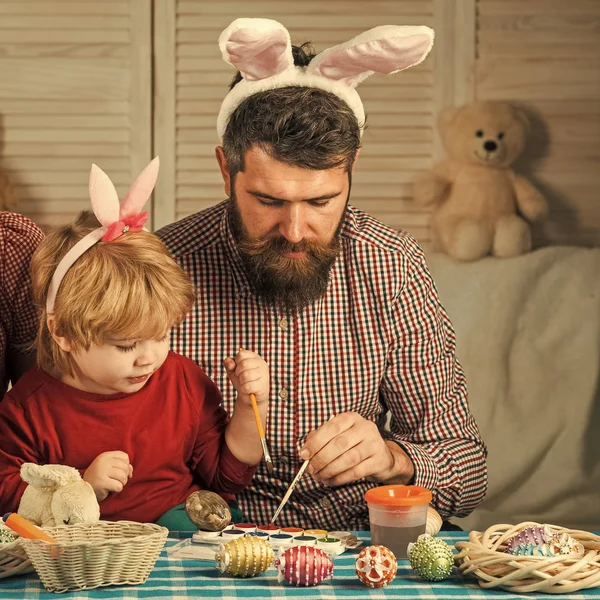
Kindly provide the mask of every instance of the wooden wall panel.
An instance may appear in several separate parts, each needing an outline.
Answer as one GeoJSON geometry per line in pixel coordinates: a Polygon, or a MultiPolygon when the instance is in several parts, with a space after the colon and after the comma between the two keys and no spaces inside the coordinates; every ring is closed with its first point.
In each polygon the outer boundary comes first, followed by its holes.
{"type": "Polygon", "coordinates": [[[532,178],[548,198],[552,212],[547,223],[534,229],[537,244],[567,244],[600,245],[600,205],[598,193],[600,186],[600,52],[600,3],[595,0],[478,0],[477,35],[476,98],[481,99],[496,99],[514,102],[523,106],[532,116],[532,139],[525,156],[518,166],[532,178]]]}
{"type": "Polygon", "coordinates": [[[87,205],[87,173],[93,160],[110,173],[121,193],[154,153],[161,155],[161,173],[153,205],[155,228],[220,201],[224,194],[214,157],[216,115],[234,70],[222,61],[217,45],[218,34],[237,16],[266,16],[280,20],[290,29],[294,44],[311,40],[317,51],[344,41],[370,27],[386,23],[432,25],[437,32],[433,54],[419,67],[391,77],[373,76],[359,87],[369,119],[353,188],[353,202],[391,226],[408,230],[428,246],[427,215],[412,203],[412,180],[443,155],[434,119],[442,107],[478,99],[503,99],[523,105],[533,116],[532,142],[518,168],[530,176],[548,196],[552,210],[550,222],[536,231],[537,243],[600,244],[600,210],[597,198],[600,175],[600,4],[595,0],[385,0],[367,2],[360,0],[310,0],[300,3],[260,0],[251,3],[233,0],[0,0],[0,165],[7,169],[21,199],[21,210],[44,226],[65,221],[87,205]]]}
{"type": "Polygon", "coordinates": [[[69,221],[79,210],[89,208],[87,185],[90,163],[95,162],[109,173],[120,194],[124,194],[129,184],[151,157],[151,4],[146,0],[89,0],[69,1],[27,0],[0,0],[0,165],[8,171],[20,199],[19,210],[44,227],[69,221]]]}

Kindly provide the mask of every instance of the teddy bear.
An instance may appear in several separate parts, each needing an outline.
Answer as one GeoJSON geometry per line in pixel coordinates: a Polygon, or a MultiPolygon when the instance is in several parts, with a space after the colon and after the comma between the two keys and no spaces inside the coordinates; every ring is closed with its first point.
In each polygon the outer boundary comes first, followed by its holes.
{"type": "Polygon", "coordinates": [[[99,505],[94,491],[91,485],[83,480],[78,470],[70,466],[50,464],[46,465],[38,465],[34,463],[24,463],[20,470],[21,478],[29,484],[25,489],[22,495],[18,510],[18,514],[35,524],[44,527],[50,527],[58,525],[70,525],[80,523],[87,524],[97,522],[100,517],[99,505]]]}
{"type": "Polygon", "coordinates": [[[420,177],[415,183],[414,193],[416,201],[422,206],[433,207],[431,222],[434,251],[444,252],[458,261],[473,261],[489,254],[499,257],[513,257],[529,251],[532,246],[530,226],[528,222],[538,221],[547,215],[548,207],[544,198],[526,178],[515,173],[511,166],[524,149],[529,128],[528,119],[520,109],[503,102],[481,101],[462,106],[445,108],[439,116],[438,127],[448,158],[420,177]]]}

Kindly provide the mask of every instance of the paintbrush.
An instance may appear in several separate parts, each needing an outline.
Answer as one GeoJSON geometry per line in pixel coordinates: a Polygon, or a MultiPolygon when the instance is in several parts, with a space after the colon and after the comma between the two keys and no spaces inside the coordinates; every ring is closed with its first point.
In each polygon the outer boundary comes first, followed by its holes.
{"type": "Polygon", "coordinates": [[[294,479],[291,483],[274,515],[271,520],[271,523],[274,523],[276,519],[285,505],[289,499],[294,489],[301,478],[311,459],[304,461],[304,462],[298,472],[294,479]]]}
{"type": "MultiPolygon", "coordinates": [[[[250,398],[260,440],[262,446],[264,458],[268,473],[272,475],[273,469],[273,463],[268,449],[267,442],[261,419],[258,409],[257,402],[255,394],[251,393],[250,398]]],[[[240,347],[240,352],[244,349],[240,347]]]]}
{"type": "Polygon", "coordinates": [[[267,442],[263,428],[262,423],[258,409],[257,403],[256,399],[255,394],[250,394],[250,398],[252,403],[252,406],[263,451],[266,467],[270,475],[273,471],[273,463],[268,449],[267,442]]]}

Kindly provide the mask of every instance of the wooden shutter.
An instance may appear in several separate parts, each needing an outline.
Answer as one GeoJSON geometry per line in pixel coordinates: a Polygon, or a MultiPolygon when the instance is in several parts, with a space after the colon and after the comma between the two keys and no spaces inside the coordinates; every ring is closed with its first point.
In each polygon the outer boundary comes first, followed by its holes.
{"type": "Polygon", "coordinates": [[[20,199],[18,210],[44,226],[65,223],[80,210],[90,208],[87,184],[91,163],[95,162],[109,174],[120,194],[125,193],[129,184],[151,157],[151,4],[146,0],[73,0],[69,1],[29,0],[0,0],[0,163],[8,172],[20,199]]]}
{"type": "MultiPolygon", "coordinates": [[[[289,29],[294,44],[311,41],[316,52],[345,41],[369,28],[384,24],[433,25],[433,0],[388,0],[371,3],[360,0],[341,0],[290,2],[267,0],[248,2],[212,2],[200,0],[156,0],[156,74],[157,98],[155,119],[156,129],[156,151],[162,156],[175,156],[169,173],[162,172],[157,199],[157,222],[167,223],[212,205],[224,198],[223,185],[214,155],[217,143],[216,118],[234,70],[222,60],[217,43],[220,32],[239,16],[277,19],[289,29]]],[[[364,146],[353,182],[352,203],[395,228],[406,228],[422,240],[428,240],[427,215],[416,208],[412,201],[412,183],[418,170],[430,167],[432,151],[433,71],[434,60],[430,57],[422,65],[392,76],[372,76],[358,88],[368,116],[368,128],[364,135],[364,146]]]]}
{"type": "Polygon", "coordinates": [[[523,166],[551,203],[551,214],[547,223],[538,229],[538,243],[593,245],[600,244],[600,70],[600,3],[596,0],[479,0],[477,20],[477,52],[476,95],[478,99],[500,99],[524,104],[534,115],[531,143],[523,166]]]}

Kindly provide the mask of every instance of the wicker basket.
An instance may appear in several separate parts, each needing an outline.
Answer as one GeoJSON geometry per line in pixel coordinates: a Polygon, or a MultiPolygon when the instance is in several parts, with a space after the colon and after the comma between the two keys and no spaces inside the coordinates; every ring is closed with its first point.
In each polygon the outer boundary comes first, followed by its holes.
{"type": "MultiPolygon", "coordinates": [[[[32,572],[33,568],[24,549],[21,544],[19,538],[13,542],[0,544],[0,579],[20,574],[32,572]]],[[[5,526],[0,524],[0,530],[9,530],[5,526]]]]}
{"type": "Polygon", "coordinates": [[[552,531],[561,533],[565,532],[584,545],[585,553],[583,557],[554,556],[550,557],[517,556],[503,552],[506,547],[505,542],[525,528],[541,525],[533,522],[525,522],[514,526],[503,524],[492,526],[483,533],[475,531],[470,533],[468,542],[457,542],[456,547],[460,552],[454,556],[455,563],[462,574],[475,577],[482,588],[498,588],[515,592],[571,593],[576,591],[600,586],[600,537],[591,533],[549,525],[552,531]]]}
{"type": "Polygon", "coordinates": [[[89,589],[110,585],[137,585],[145,582],[155,563],[168,535],[168,529],[154,524],[145,524],[127,521],[109,522],[101,521],[92,525],[81,525],[61,526],[43,529],[57,540],[59,545],[46,543],[38,540],[21,540],[22,545],[44,585],[49,591],[60,592],[89,589]]]}

